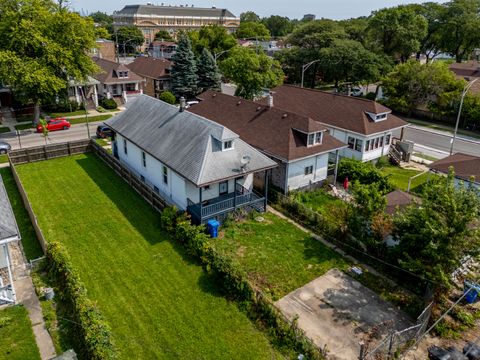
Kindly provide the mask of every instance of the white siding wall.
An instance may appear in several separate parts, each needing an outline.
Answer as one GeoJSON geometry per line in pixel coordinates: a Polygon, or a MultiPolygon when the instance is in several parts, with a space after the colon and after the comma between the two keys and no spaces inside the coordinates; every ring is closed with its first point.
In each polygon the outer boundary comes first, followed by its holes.
{"type": "Polygon", "coordinates": [[[288,181],[287,186],[289,190],[292,190],[306,186],[312,183],[324,180],[327,178],[328,164],[328,153],[292,162],[288,163],[288,181]],[[305,175],[305,168],[313,165],[313,170],[312,174],[305,175]]]}
{"type": "MultiPolygon", "coordinates": [[[[330,132],[330,135],[334,136],[337,139],[348,145],[348,137],[350,136],[362,140],[362,152],[359,152],[353,149],[347,148],[341,149],[339,153],[341,157],[352,158],[363,161],[369,161],[377,159],[383,156],[388,154],[390,146],[384,143],[382,153],[382,147],[379,147],[376,149],[365,151],[365,145],[367,140],[373,139],[385,135],[379,134],[369,137],[365,137],[357,134],[346,132],[348,131],[331,128],[329,128],[330,132]]],[[[390,141],[392,141],[392,134],[391,132],[387,132],[391,137],[390,141]]]]}
{"type": "MultiPolygon", "coordinates": [[[[210,185],[208,189],[202,189],[202,201],[210,200],[219,196],[219,183],[215,183],[210,185]]],[[[197,187],[193,184],[187,181],[186,184],[186,196],[192,201],[196,203],[199,202],[199,191],[197,187]]],[[[242,179],[237,180],[237,183],[243,185],[246,189],[252,190],[253,186],[253,174],[249,174],[242,179]]],[[[234,179],[230,179],[228,182],[228,192],[231,193],[234,191],[234,179]]]]}

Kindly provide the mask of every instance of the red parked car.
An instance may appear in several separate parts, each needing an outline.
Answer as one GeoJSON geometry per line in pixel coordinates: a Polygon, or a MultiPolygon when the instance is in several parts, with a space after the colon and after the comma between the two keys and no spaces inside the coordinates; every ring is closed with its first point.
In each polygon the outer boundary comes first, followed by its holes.
{"type": "MultiPolygon", "coordinates": [[[[56,119],[47,120],[47,129],[50,131],[62,130],[66,130],[70,128],[71,126],[70,122],[68,121],[64,118],[54,118],[56,119]]],[[[37,132],[41,134],[43,127],[40,123],[37,127],[37,132]]]]}

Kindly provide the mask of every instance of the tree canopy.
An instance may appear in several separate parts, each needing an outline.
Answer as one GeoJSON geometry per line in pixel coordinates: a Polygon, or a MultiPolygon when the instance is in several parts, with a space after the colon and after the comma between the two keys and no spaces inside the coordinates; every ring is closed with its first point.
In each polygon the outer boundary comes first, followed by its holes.
{"type": "Polygon", "coordinates": [[[265,89],[276,87],[282,83],[284,75],[282,71],[279,63],[262,52],[258,52],[252,48],[237,46],[231,50],[229,58],[223,61],[220,66],[223,74],[226,78],[234,82],[237,86],[236,95],[247,99],[251,99],[260,94],[265,89]]]}
{"type": "Polygon", "coordinates": [[[248,11],[240,14],[240,21],[243,22],[258,22],[260,21],[260,17],[254,12],[252,11],[248,11]]]}
{"type": "Polygon", "coordinates": [[[210,53],[214,54],[229,50],[230,49],[237,45],[236,39],[233,35],[228,33],[225,27],[217,25],[211,25],[202,27],[199,31],[190,31],[188,34],[190,38],[194,52],[199,56],[201,55],[204,48],[206,48],[210,53]]]}
{"type": "Polygon", "coordinates": [[[250,39],[254,38],[260,40],[268,39],[270,37],[270,33],[267,27],[263,23],[259,22],[241,22],[236,32],[237,38],[242,39],[250,39]]]}
{"type": "Polygon", "coordinates": [[[182,96],[188,99],[196,95],[197,91],[197,81],[198,83],[197,69],[195,57],[191,47],[191,43],[189,37],[185,34],[181,34],[178,43],[177,51],[172,58],[173,65],[171,71],[171,85],[173,93],[178,97],[182,96]]]}
{"type": "Polygon", "coordinates": [[[200,57],[197,62],[198,78],[198,87],[200,91],[204,91],[210,89],[216,90],[220,90],[220,79],[221,77],[216,63],[212,55],[208,50],[209,49],[204,48],[200,57]]]}
{"type": "Polygon", "coordinates": [[[145,39],[141,30],[135,26],[126,26],[124,27],[120,27],[117,31],[116,37],[121,50],[125,52],[131,52],[135,50],[139,46],[143,45],[145,39]]]}
{"type": "Polygon", "coordinates": [[[39,107],[41,103],[51,102],[56,95],[66,90],[69,77],[82,81],[86,76],[95,72],[97,68],[88,55],[91,49],[95,47],[95,32],[93,21],[89,18],[84,18],[48,0],[13,0],[0,2],[0,77],[3,83],[10,85],[25,102],[33,102],[35,106],[35,121],[39,120],[39,107]]]}
{"type": "Polygon", "coordinates": [[[160,30],[155,34],[154,39],[154,40],[163,41],[174,41],[173,37],[171,35],[168,31],[164,30],[160,30]]]}
{"type": "Polygon", "coordinates": [[[293,31],[294,25],[288,17],[284,17],[276,15],[273,15],[267,18],[263,18],[261,21],[266,27],[269,31],[272,37],[282,37],[287,35],[293,31]]]}

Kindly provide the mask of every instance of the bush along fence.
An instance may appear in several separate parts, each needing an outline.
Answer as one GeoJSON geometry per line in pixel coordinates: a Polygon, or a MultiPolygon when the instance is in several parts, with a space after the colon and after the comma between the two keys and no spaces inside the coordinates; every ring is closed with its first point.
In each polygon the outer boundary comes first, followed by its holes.
{"type": "Polygon", "coordinates": [[[77,270],[73,267],[69,258],[66,252],[60,244],[56,242],[49,242],[47,248],[47,267],[49,275],[60,290],[60,296],[67,309],[67,313],[77,336],[74,337],[75,344],[75,348],[80,358],[96,360],[104,359],[105,360],[116,359],[116,352],[112,340],[111,332],[109,326],[103,318],[96,306],[94,302],[87,297],[87,292],[79,277],[77,270]]]}
{"type": "Polygon", "coordinates": [[[234,298],[245,308],[250,316],[267,328],[270,335],[282,346],[294,350],[310,359],[324,359],[326,354],[312,343],[297,326],[296,321],[289,322],[267,297],[250,283],[244,270],[235,260],[219,253],[212,246],[203,226],[193,226],[186,213],[179,213],[175,207],[167,207],[161,214],[161,225],[174,239],[185,247],[188,254],[199,260],[205,269],[216,277],[227,295],[234,298]]]}

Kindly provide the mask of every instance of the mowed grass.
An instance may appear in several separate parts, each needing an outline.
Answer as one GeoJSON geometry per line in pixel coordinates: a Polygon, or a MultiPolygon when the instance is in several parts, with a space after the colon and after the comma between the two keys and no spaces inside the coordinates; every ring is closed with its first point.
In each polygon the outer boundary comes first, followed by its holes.
{"type": "Polygon", "coordinates": [[[23,306],[19,305],[19,306],[8,307],[0,311],[0,360],[33,360],[40,359],[39,351],[36,344],[29,317],[27,311],[23,306]]]}
{"type": "Polygon", "coordinates": [[[15,215],[18,227],[20,231],[22,244],[27,260],[31,260],[43,256],[42,250],[36,236],[35,231],[32,225],[27,211],[24,206],[23,202],[17,187],[10,168],[0,168],[0,173],[15,215]]]}
{"type": "Polygon", "coordinates": [[[159,215],[112,171],[93,155],[81,155],[65,158],[18,166],[18,171],[31,200],[46,239],[58,241],[65,246],[87,289],[90,298],[97,302],[99,308],[111,326],[114,340],[121,359],[155,359],[159,358],[198,359],[269,359],[279,357],[263,333],[256,329],[243,312],[221,295],[211,277],[187,256],[181,247],[172,242],[159,226],[159,215]]]}
{"type": "MultiPolygon", "coordinates": [[[[408,183],[410,178],[421,173],[422,172],[414,169],[407,169],[392,165],[381,167],[380,171],[383,175],[387,176],[391,184],[397,189],[401,190],[406,191],[408,187],[408,183]]],[[[428,179],[428,174],[424,174],[412,180],[410,191],[421,185],[425,183],[428,179]]]]}
{"type": "Polygon", "coordinates": [[[243,222],[229,222],[226,227],[222,229],[221,238],[215,239],[214,243],[217,249],[237,259],[248,273],[250,279],[265,292],[271,295],[273,300],[277,300],[294,290],[302,286],[333,268],[345,269],[349,266],[341,256],[289,222],[271,213],[261,214],[265,221],[260,222],[254,219],[249,219],[243,222]]]}

